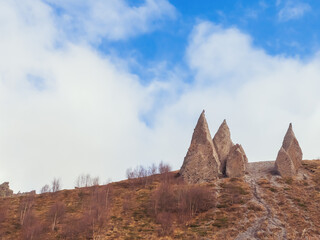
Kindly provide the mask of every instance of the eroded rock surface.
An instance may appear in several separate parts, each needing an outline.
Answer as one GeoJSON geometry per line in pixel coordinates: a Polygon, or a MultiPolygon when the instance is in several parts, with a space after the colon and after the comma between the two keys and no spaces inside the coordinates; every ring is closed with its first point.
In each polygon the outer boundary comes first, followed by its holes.
{"type": "Polygon", "coordinates": [[[247,168],[248,160],[244,151],[241,145],[237,144],[236,144],[231,149],[226,161],[226,175],[229,177],[240,177],[244,176],[247,168]]]}
{"type": "Polygon", "coordinates": [[[231,136],[229,128],[226,122],[226,120],[224,120],[222,124],[220,126],[218,130],[213,139],[213,144],[216,149],[220,163],[220,172],[224,174],[225,174],[226,170],[226,161],[231,149],[234,145],[231,139],[231,136]]]}
{"type": "Polygon", "coordinates": [[[184,160],[183,164],[180,170],[180,173],[186,182],[190,183],[195,183],[208,182],[218,177],[220,172],[220,163],[218,159],[218,155],[214,146],[205,116],[205,112],[203,110],[199,118],[192,137],[191,143],[186,156],[184,160]]]}
{"type": "Polygon", "coordinates": [[[288,154],[282,146],[278,153],[277,159],[275,163],[275,166],[278,171],[281,175],[283,177],[290,177],[296,174],[296,170],[294,165],[293,162],[288,154]]]}
{"type": "Polygon", "coordinates": [[[290,123],[289,127],[285,136],[283,142],[281,149],[279,150],[277,158],[275,164],[275,169],[279,172],[281,176],[286,177],[294,176],[295,175],[302,164],[302,155],[303,157],[302,151],[296,138],[292,128],[292,124],[290,123]]]}
{"type": "Polygon", "coordinates": [[[9,182],[5,182],[1,184],[0,187],[0,197],[9,197],[13,195],[13,191],[9,188],[9,182]]]}

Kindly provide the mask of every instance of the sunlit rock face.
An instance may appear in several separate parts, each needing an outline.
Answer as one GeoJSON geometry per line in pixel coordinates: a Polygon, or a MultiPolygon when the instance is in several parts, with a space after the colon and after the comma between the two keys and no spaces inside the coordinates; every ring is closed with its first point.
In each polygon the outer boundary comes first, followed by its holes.
{"type": "Polygon", "coordinates": [[[248,161],[248,160],[244,151],[241,145],[237,144],[235,145],[234,145],[230,151],[229,155],[227,156],[226,165],[226,176],[229,177],[233,178],[234,177],[242,177],[245,175],[247,167],[248,161]]]}
{"type": "Polygon", "coordinates": [[[292,124],[290,123],[289,127],[285,136],[283,142],[281,149],[279,150],[277,158],[275,164],[275,168],[279,173],[281,176],[286,177],[294,176],[298,171],[302,164],[302,158],[303,154],[298,142],[293,131],[292,124]]]}
{"type": "Polygon", "coordinates": [[[220,164],[216,150],[214,146],[205,116],[205,112],[203,111],[200,116],[197,123],[193,133],[191,143],[187,153],[184,159],[183,164],[180,170],[180,174],[186,182],[191,183],[196,183],[207,182],[211,181],[215,179],[219,176],[220,172],[220,164]]]}
{"type": "Polygon", "coordinates": [[[230,151],[234,145],[231,139],[231,136],[229,128],[226,122],[226,120],[224,120],[222,124],[220,126],[218,130],[213,139],[213,144],[216,149],[220,163],[220,172],[225,175],[226,173],[226,164],[227,158],[230,152],[230,151]]]}

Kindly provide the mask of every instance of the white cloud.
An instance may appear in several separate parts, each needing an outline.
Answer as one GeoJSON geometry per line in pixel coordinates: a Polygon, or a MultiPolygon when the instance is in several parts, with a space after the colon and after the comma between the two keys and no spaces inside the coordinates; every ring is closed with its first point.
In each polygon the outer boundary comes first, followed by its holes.
{"type": "Polygon", "coordinates": [[[213,134],[225,117],[229,123],[233,139],[243,144],[250,161],[268,160],[275,159],[279,147],[289,122],[293,122],[297,137],[300,142],[306,158],[318,157],[319,152],[316,143],[320,141],[320,127],[316,123],[319,119],[319,111],[318,90],[320,86],[319,78],[320,72],[320,57],[316,55],[308,61],[303,61],[297,58],[288,58],[280,56],[270,56],[263,51],[254,47],[249,36],[234,28],[224,29],[209,22],[203,22],[196,26],[190,39],[190,44],[187,51],[187,57],[190,68],[195,72],[195,82],[191,89],[183,95],[175,105],[170,106],[171,112],[200,112],[203,107],[207,110],[208,118],[213,134]]]}
{"type": "Polygon", "coordinates": [[[130,7],[125,0],[96,0],[92,1],[76,0],[71,0],[67,1],[61,0],[45,0],[54,6],[60,11],[60,15],[57,19],[60,26],[64,26],[64,30],[71,36],[77,39],[84,37],[88,38],[92,42],[98,41],[102,38],[106,38],[112,40],[124,39],[144,33],[149,32],[158,26],[159,20],[163,20],[175,17],[175,8],[166,0],[146,0],[141,6],[130,7]]]}
{"type": "Polygon", "coordinates": [[[142,87],[139,83],[139,79],[105,57],[101,55],[86,44],[75,45],[65,40],[59,48],[55,48],[55,40],[60,37],[59,30],[54,23],[51,8],[39,1],[27,1],[23,4],[17,1],[1,3],[0,14],[6,21],[1,21],[0,30],[2,34],[0,44],[0,113],[2,117],[0,127],[0,181],[9,180],[13,189],[26,191],[39,188],[50,181],[54,176],[61,177],[64,187],[72,187],[76,176],[84,172],[88,172],[94,175],[99,175],[105,180],[110,177],[114,179],[123,178],[127,167],[143,163],[148,158],[156,161],[160,160],[152,157],[145,149],[148,145],[150,131],[140,119],[140,113],[148,109],[153,100],[150,96],[157,90],[151,87],[142,87]]]}
{"type": "MultiPolygon", "coordinates": [[[[286,21],[300,18],[304,16],[307,12],[311,10],[311,8],[309,4],[305,3],[301,3],[297,2],[287,1],[284,6],[278,13],[278,17],[280,21],[286,21]]],[[[277,2],[277,5],[281,4],[277,2]]]]}
{"type": "Polygon", "coordinates": [[[186,55],[187,63],[195,78],[191,84],[183,82],[184,72],[175,70],[170,74],[166,68],[155,69],[166,73],[157,76],[167,76],[165,80],[151,82],[148,86],[140,84],[139,78],[108,56],[103,56],[86,44],[65,39],[56,47],[60,29],[54,19],[53,9],[41,1],[21,1],[0,2],[0,30],[2,34],[0,41],[0,128],[0,181],[9,181],[15,191],[38,189],[55,177],[60,177],[64,187],[70,188],[79,174],[88,172],[93,175],[99,175],[104,181],[110,177],[114,180],[123,179],[126,168],[140,164],[147,164],[164,160],[177,169],[181,166],[197,119],[202,109],[206,109],[208,121],[213,134],[223,119],[227,118],[234,141],[243,144],[250,161],[275,159],[288,123],[292,121],[306,158],[318,157],[320,105],[318,99],[320,59],[318,54],[308,61],[278,56],[270,56],[260,49],[254,47],[249,36],[234,28],[225,29],[206,21],[196,25],[190,37],[186,55]],[[140,115],[152,113],[152,128],[146,126],[140,115]],[[159,98],[166,99],[159,104],[159,98]]]}

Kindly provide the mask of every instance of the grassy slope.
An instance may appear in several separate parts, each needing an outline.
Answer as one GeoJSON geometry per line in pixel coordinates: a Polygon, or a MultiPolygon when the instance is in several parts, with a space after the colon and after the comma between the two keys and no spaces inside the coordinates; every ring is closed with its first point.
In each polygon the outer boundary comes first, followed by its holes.
{"type": "MultiPolygon", "coordinates": [[[[108,205],[110,210],[106,216],[107,220],[101,227],[94,226],[95,231],[82,229],[77,237],[67,236],[63,234],[65,230],[77,226],[78,220],[88,211],[93,192],[98,191],[96,187],[60,191],[55,193],[48,193],[35,196],[32,209],[37,220],[43,229],[38,239],[41,239],[102,239],[234,239],[240,232],[244,232],[261,217],[267,213],[264,206],[254,201],[253,192],[249,184],[242,179],[220,179],[213,183],[207,185],[214,195],[215,207],[205,212],[194,215],[189,221],[184,224],[172,223],[174,230],[169,236],[159,236],[162,226],[158,224],[150,211],[150,205],[152,194],[160,183],[160,176],[156,175],[146,183],[134,183],[127,181],[122,181],[98,187],[100,191],[110,191],[110,199],[108,205]],[[55,230],[51,230],[52,219],[48,213],[53,204],[60,201],[66,205],[66,211],[63,218],[59,221],[55,230]]],[[[303,239],[320,236],[320,161],[304,161],[303,170],[306,175],[304,179],[283,179],[277,176],[275,184],[269,176],[259,179],[258,183],[262,198],[270,206],[272,213],[284,224],[286,231],[287,239],[303,239]]],[[[27,196],[0,199],[0,209],[5,212],[0,223],[0,239],[22,239],[22,228],[20,222],[21,207],[27,196]]],[[[277,229],[268,230],[268,224],[261,225],[261,230],[258,234],[261,239],[276,239],[277,229]]],[[[169,177],[174,180],[174,172],[169,177]]]]}

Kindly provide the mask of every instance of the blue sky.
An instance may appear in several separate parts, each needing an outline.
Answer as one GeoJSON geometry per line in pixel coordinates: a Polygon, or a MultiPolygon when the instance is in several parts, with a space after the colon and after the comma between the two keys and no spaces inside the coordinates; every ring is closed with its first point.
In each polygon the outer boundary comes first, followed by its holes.
{"type": "Polygon", "coordinates": [[[316,1],[252,1],[234,0],[226,2],[224,1],[181,1],[178,0],[169,2],[176,8],[176,18],[167,20],[161,23],[158,29],[150,33],[119,41],[113,41],[103,40],[97,48],[103,52],[109,53],[111,49],[122,57],[132,56],[143,64],[164,61],[171,65],[178,63],[183,64],[184,59],[185,49],[188,44],[188,37],[195,24],[200,21],[210,21],[227,28],[228,27],[235,27],[251,36],[254,46],[262,49],[271,55],[282,55],[302,58],[306,59],[312,55],[319,49],[319,35],[320,23],[319,18],[320,14],[319,9],[320,3],[316,1]]]}
{"type": "Polygon", "coordinates": [[[38,190],[55,177],[60,178],[64,188],[73,188],[76,178],[83,173],[99,176],[102,183],[110,178],[115,181],[123,179],[127,168],[164,161],[172,165],[173,169],[179,169],[186,154],[197,118],[204,108],[212,136],[225,118],[229,124],[233,142],[242,144],[250,162],[275,159],[288,125],[292,123],[306,159],[319,158],[320,124],[320,110],[319,91],[320,87],[319,2],[283,0],[267,1],[233,1],[107,0],[80,1],[76,0],[14,0],[0,2],[0,116],[0,182],[9,181],[12,188],[16,191],[38,190]]]}

